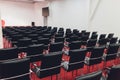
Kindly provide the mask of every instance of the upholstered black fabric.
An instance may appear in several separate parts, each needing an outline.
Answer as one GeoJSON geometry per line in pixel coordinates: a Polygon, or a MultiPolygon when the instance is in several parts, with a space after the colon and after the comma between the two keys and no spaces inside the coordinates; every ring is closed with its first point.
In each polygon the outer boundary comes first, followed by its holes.
{"type": "Polygon", "coordinates": [[[55,40],[55,42],[64,42],[64,37],[56,37],[55,40]]]}
{"type": "Polygon", "coordinates": [[[91,39],[97,39],[98,35],[99,34],[95,34],[91,36],[91,39]]]}
{"type": "Polygon", "coordinates": [[[80,49],[81,45],[82,45],[81,42],[82,41],[74,41],[70,43],[69,46],[70,50],[79,49],[80,49]]]}
{"type": "Polygon", "coordinates": [[[116,58],[117,56],[119,45],[120,44],[112,44],[110,45],[109,45],[106,58],[106,61],[111,60],[116,58]]]}
{"type": "Polygon", "coordinates": [[[42,57],[43,53],[44,45],[42,44],[36,44],[34,45],[30,45],[27,49],[27,57],[29,57],[31,62],[40,61],[42,57]]]}
{"type": "Polygon", "coordinates": [[[81,37],[81,41],[87,41],[89,38],[89,36],[87,35],[85,35],[81,37]]]}
{"type": "Polygon", "coordinates": [[[11,47],[13,48],[1,49],[0,50],[0,61],[5,60],[13,59],[18,58],[18,48],[16,47],[11,47]]]}
{"type": "Polygon", "coordinates": [[[110,44],[115,44],[117,41],[118,37],[113,37],[112,39],[111,37],[110,44]]]}
{"type": "Polygon", "coordinates": [[[100,39],[105,39],[106,38],[106,34],[101,34],[99,38],[100,39]]]}
{"type": "Polygon", "coordinates": [[[28,38],[23,38],[25,39],[19,39],[18,42],[17,46],[20,47],[26,47],[32,44],[32,40],[28,38]]]}
{"type": "MultiPolygon", "coordinates": [[[[28,73],[29,73],[29,64],[30,66],[29,59],[27,58],[25,59],[20,59],[12,60],[1,62],[0,63],[0,80],[3,79],[4,80],[4,78],[8,78],[22,75],[28,73]]],[[[25,75],[27,76],[22,76],[20,79],[20,77],[13,79],[15,78],[11,79],[9,80],[21,80],[19,79],[26,80],[30,80],[29,77],[30,76],[25,75]]]]}
{"type": "MultiPolygon", "coordinates": [[[[78,69],[83,68],[84,64],[84,61],[87,50],[85,49],[78,49],[74,50],[70,50],[69,52],[69,55],[68,55],[70,58],[67,65],[65,64],[64,63],[63,61],[63,67],[68,71],[70,71],[78,69]],[[67,67],[66,68],[66,66],[67,66],[67,67]]],[[[66,63],[66,62],[65,61],[65,63],[66,63]]]]}
{"type": "Polygon", "coordinates": [[[88,39],[87,46],[88,47],[94,47],[96,45],[97,39],[90,39],[89,41],[88,39]]]}
{"type": "Polygon", "coordinates": [[[55,52],[62,51],[63,47],[64,47],[64,43],[62,42],[60,42],[56,43],[50,44],[49,50],[50,49],[49,51],[51,52],[55,52]]]}
{"type": "Polygon", "coordinates": [[[43,78],[49,76],[56,75],[54,74],[59,74],[60,72],[62,57],[62,53],[60,52],[56,52],[52,53],[44,55],[41,61],[42,61],[42,63],[40,67],[37,67],[33,69],[32,68],[33,72],[35,72],[35,73],[39,78],[43,78]]]}
{"type": "Polygon", "coordinates": [[[100,46],[106,45],[108,41],[105,37],[105,39],[103,38],[104,39],[99,39],[99,41],[98,42],[100,46]]]}
{"type": "Polygon", "coordinates": [[[108,73],[108,77],[107,80],[120,80],[120,65],[118,65],[113,67],[112,67],[108,73]]]}
{"type": "Polygon", "coordinates": [[[103,47],[96,47],[92,49],[91,54],[88,65],[93,65],[101,63],[104,51],[105,47],[106,46],[101,46],[103,47]]]}
{"type": "Polygon", "coordinates": [[[38,39],[38,44],[41,44],[48,45],[50,42],[49,38],[40,38],[42,39],[38,39]]]}
{"type": "Polygon", "coordinates": [[[109,33],[107,37],[109,39],[113,38],[114,34],[115,33],[109,33]]]}

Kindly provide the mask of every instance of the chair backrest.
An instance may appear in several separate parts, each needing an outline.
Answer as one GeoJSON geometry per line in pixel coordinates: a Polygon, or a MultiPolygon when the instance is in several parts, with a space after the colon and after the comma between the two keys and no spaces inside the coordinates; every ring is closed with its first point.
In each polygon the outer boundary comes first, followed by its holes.
{"type": "Polygon", "coordinates": [[[66,33],[65,37],[68,38],[70,38],[72,35],[72,33],[66,33]]]}
{"type": "Polygon", "coordinates": [[[50,44],[50,48],[49,46],[50,52],[55,52],[62,51],[63,47],[64,47],[64,43],[63,42],[60,42],[56,43],[50,44]]]}
{"type": "Polygon", "coordinates": [[[64,32],[60,32],[56,34],[55,33],[55,37],[63,37],[64,36],[64,32]]]}
{"type": "Polygon", "coordinates": [[[87,47],[94,47],[96,45],[97,39],[90,39],[87,43],[87,47]]]}
{"type": "Polygon", "coordinates": [[[102,47],[97,47],[93,48],[91,54],[90,58],[93,58],[102,57],[104,52],[105,46],[100,46],[102,47]]]}
{"type": "Polygon", "coordinates": [[[28,38],[23,38],[25,39],[19,39],[18,42],[18,47],[24,47],[28,46],[32,44],[32,40],[28,38]]]}
{"type": "Polygon", "coordinates": [[[32,39],[37,39],[38,35],[39,34],[29,34],[28,37],[32,39]]]}
{"type": "Polygon", "coordinates": [[[101,34],[99,38],[100,39],[105,39],[106,38],[106,34],[101,34]]]}
{"type": "Polygon", "coordinates": [[[107,55],[105,59],[107,60],[105,61],[107,61],[111,60],[116,59],[119,47],[119,44],[110,44],[107,51],[107,55]]]}
{"type": "Polygon", "coordinates": [[[75,35],[70,37],[70,42],[74,41],[78,41],[78,36],[75,35]]]}
{"type": "Polygon", "coordinates": [[[38,39],[38,44],[41,44],[48,45],[50,42],[49,38],[40,38],[42,39],[38,39]]]}
{"type": "Polygon", "coordinates": [[[118,80],[120,80],[120,66],[118,65],[119,66],[115,66],[111,68],[108,74],[108,76],[107,80],[115,80],[113,79],[118,80]]]}
{"type": "Polygon", "coordinates": [[[85,32],[84,35],[90,36],[90,32],[85,32]]]}
{"type": "Polygon", "coordinates": [[[70,50],[76,49],[80,49],[81,45],[81,41],[74,41],[70,43],[69,46],[70,50]]]}
{"type": "Polygon", "coordinates": [[[106,38],[104,39],[99,39],[98,42],[100,46],[102,45],[106,45],[107,43],[107,39],[106,38]]]}
{"type": "Polygon", "coordinates": [[[16,47],[11,47],[13,48],[1,49],[0,50],[0,61],[5,60],[13,59],[18,58],[18,48],[16,47]]]}
{"type": "Polygon", "coordinates": [[[56,52],[52,53],[43,55],[43,57],[41,61],[42,61],[40,69],[40,76],[39,77],[41,78],[54,75],[57,74],[61,73],[60,72],[61,63],[62,59],[62,52],[56,52]]]}
{"type": "Polygon", "coordinates": [[[55,40],[55,42],[64,42],[64,37],[56,37],[55,40]]]}
{"type": "Polygon", "coordinates": [[[50,39],[51,38],[51,34],[43,34],[43,36],[41,37],[45,38],[49,38],[50,39]]]}
{"type": "Polygon", "coordinates": [[[13,35],[12,38],[13,41],[17,41],[17,40],[22,38],[24,36],[20,34],[16,34],[18,35],[13,35]]]}
{"type": "Polygon", "coordinates": [[[93,34],[91,35],[94,35],[98,33],[95,31],[91,33],[93,34]]]}
{"type": "Polygon", "coordinates": [[[113,44],[109,45],[107,54],[116,54],[118,52],[119,44],[113,44]]]}
{"type": "Polygon", "coordinates": [[[118,38],[119,37],[113,37],[112,39],[111,37],[110,44],[115,44],[117,42],[118,38]]]}
{"type": "Polygon", "coordinates": [[[20,79],[25,80],[30,80],[29,77],[29,64],[30,66],[29,59],[27,58],[25,59],[20,59],[12,60],[1,62],[0,63],[0,80],[22,80],[20,79]]]}
{"type": "Polygon", "coordinates": [[[113,38],[114,34],[115,33],[111,33],[109,34],[108,34],[107,38],[109,39],[113,38]]]}
{"type": "Polygon", "coordinates": [[[67,71],[70,71],[79,69],[84,67],[84,61],[87,50],[85,49],[75,49],[77,50],[73,50],[69,51],[69,55],[70,59],[69,57],[69,62],[67,71]]]}
{"type": "Polygon", "coordinates": [[[101,80],[102,75],[102,71],[98,71],[96,72],[90,73],[83,76],[77,77],[76,80],[101,80]]]}
{"type": "Polygon", "coordinates": [[[81,33],[85,33],[86,31],[87,30],[82,30],[81,33]]]}
{"type": "Polygon", "coordinates": [[[84,35],[81,37],[81,41],[86,41],[90,38],[89,37],[88,35],[84,35]]]}
{"type": "Polygon", "coordinates": [[[34,45],[30,45],[28,48],[27,52],[27,56],[33,55],[42,54],[43,53],[43,49],[44,45],[42,44],[36,44],[34,45]]]}
{"type": "Polygon", "coordinates": [[[97,39],[98,35],[99,34],[95,34],[91,36],[91,39],[97,39]]]}
{"type": "Polygon", "coordinates": [[[85,49],[78,49],[74,50],[70,50],[69,53],[70,58],[69,63],[80,62],[80,61],[84,61],[87,50],[85,49]]]}
{"type": "Polygon", "coordinates": [[[70,59],[69,57],[69,62],[67,71],[70,71],[79,69],[84,67],[84,61],[87,50],[85,49],[78,49],[74,50],[71,50],[69,51],[69,55],[70,59]]]}
{"type": "Polygon", "coordinates": [[[42,58],[44,46],[43,44],[37,44],[35,45],[30,45],[27,49],[27,57],[30,58],[30,62],[33,62],[40,61],[42,58]]]}

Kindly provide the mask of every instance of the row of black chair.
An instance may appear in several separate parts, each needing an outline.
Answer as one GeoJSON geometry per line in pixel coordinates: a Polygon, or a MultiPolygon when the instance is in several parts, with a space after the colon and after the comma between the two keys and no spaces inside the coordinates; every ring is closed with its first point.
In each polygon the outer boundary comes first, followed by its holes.
{"type": "MultiPolygon", "coordinates": [[[[37,76],[41,78],[52,75],[53,74],[58,74],[60,71],[60,67],[63,66],[66,70],[66,71],[70,71],[78,69],[83,68],[84,64],[84,60],[85,58],[85,63],[89,66],[101,63],[102,59],[102,58],[106,61],[114,59],[117,57],[118,53],[119,44],[116,44],[118,38],[117,37],[113,37],[114,34],[109,34],[107,38],[104,37],[107,36],[103,34],[101,35],[99,40],[97,40],[98,34],[97,36],[97,32],[93,32],[91,38],[89,39],[90,32],[82,31],[80,34],[79,31],[74,29],[73,32],[69,29],[66,30],[65,37],[64,36],[64,29],[62,28],[59,29],[57,33],[57,31],[56,27],[51,30],[51,28],[42,27],[40,28],[23,28],[25,27],[19,28],[15,27],[13,28],[7,28],[3,30],[4,32],[4,37],[5,37],[18,47],[16,51],[18,51],[18,53],[17,52],[11,51],[9,54],[9,49],[8,52],[5,52],[7,49],[0,52],[7,53],[5,54],[2,54],[4,57],[1,56],[1,60],[4,60],[4,58],[9,59],[13,59],[18,57],[18,54],[19,52],[25,52],[27,53],[26,57],[29,58],[30,58],[30,62],[40,61],[46,62],[46,64],[45,63],[41,65],[42,67],[38,66],[33,63],[34,68],[32,70],[37,76]],[[62,65],[61,64],[60,66],[61,62],[60,58],[62,57],[62,53],[58,54],[54,53],[52,54],[50,53],[46,55],[42,54],[45,48],[49,50],[49,52],[53,52],[62,51],[62,48],[64,48],[64,43],[65,41],[69,42],[68,46],[70,49],[69,53],[68,51],[68,56],[70,57],[69,61],[63,61],[62,65]],[[91,52],[90,57],[89,56],[87,60],[85,57],[87,52],[91,52]],[[104,49],[107,49],[108,50],[106,55],[104,55],[104,49]],[[81,48],[82,45],[86,46],[86,48],[81,48]],[[14,54],[10,55],[10,53],[14,53],[15,53],[14,57],[13,55],[14,54]],[[50,44],[50,40],[54,42],[50,44]],[[97,46],[96,48],[96,44],[98,44],[101,46],[97,46]],[[46,72],[50,71],[50,74],[46,72]],[[58,43],[53,43],[55,42],[57,42],[58,43]],[[6,57],[6,54],[8,55],[6,57]],[[57,59],[58,61],[58,62],[56,61],[57,59]],[[52,62],[49,62],[50,60],[52,62]],[[48,61],[49,63],[47,64],[48,61]],[[10,36],[9,34],[10,32],[10,36]],[[22,33],[22,37],[21,35],[22,33]],[[38,35],[39,33],[39,37],[38,35]],[[57,57],[54,57],[55,56],[57,57]]],[[[12,47],[11,49],[12,51],[12,47]]]]}
{"type": "MultiPolygon", "coordinates": [[[[75,31],[74,29],[72,34],[72,31],[69,29],[66,30],[66,34],[69,34],[67,35],[69,36],[64,38],[63,36],[64,34],[61,36],[60,37],[61,33],[64,33],[64,29],[62,28],[59,29],[57,33],[57,29],[55,26],[52,30],[51,27],[40,27],[30,28],[32,27],[28,28],[30,27],[24,28],[25,27],[19,28],[16,27],[12,28],[8,28],[8,27],[4,29],[3,28],[4,36],[7,38],[14,44],[20,43],[20,44],[24,43],[25,45],[25,42],[27,46],[28,44],[27,44],[29,41],[29,44],[38,44],[39,42],[39,44],[43,43],[42,44],[44,43],[45,45],[49,44],[51,40],[49,39],[54,38],[55,38],[55,41],[53,42],[61,42],[68,41],[66,42],[81,41],[87,41],[89,38],[90,32],[83,31],[82,30],[80,34],[75,34],[78,33],[79,31],[75,29],[75,31]],[[38,33],[32,33],[34,32],[40,32],[38,33]],[[54,32],[54,34],[50,33],[53,32],[54,32]],[[55,35],[55,37],[51,37],[53,36],[55,35]],[[70,34],[72,35],[69,35],[70,34]],[[21,39],[22,38],[24,39],[21,39]]],[[[112,33],[113,34],[109,34],[107,38],[105,38],[106,35],[105,34],[101,34],[100,36],[100,40],[98,42],[101,44],[103,44],[104,41],[104,44],[110,41],[114,34],[112,33]]],[[[91,38],[89,39],[97,39],[97,32],[93,32],[91,38]]],[[[114,42],[115,44],[115,42],[113,39],[110,43],[114,42]]],[[[19,44],[16,46],[20,46],[19,44]]]]}

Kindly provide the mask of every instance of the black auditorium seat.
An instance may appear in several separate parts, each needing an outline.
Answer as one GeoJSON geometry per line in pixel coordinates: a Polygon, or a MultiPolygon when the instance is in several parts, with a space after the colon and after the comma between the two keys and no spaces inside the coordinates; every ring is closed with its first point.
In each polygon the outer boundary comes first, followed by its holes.
{"type": "Polygon", "coordinates": [[[98,42],[99,46],[103,46],[107,45],[107,41],[108,42],[106,38],[104,39],[99,39],[98,42]]]}
{"type": "Polygon", "coordinates": [[[6,61],[0,62],[0,80],[30,80],[29,75],[30,74],[29,69],[29,64],[30,66],[29,59],[27,58],[23,59],[19,59],[6,61]]]}
{"type": "Polygon", "coordinates": [[[90,54],[91,52],[90,56],[91,57],[86,57],[85,62],[88,66],[88,72],[90,72],[90,67],[94,65],[96,65],[102,62],[102,60],[104,52],[105,46],[101,46],[103,47],[95,47],[92,49],[91,50],[91,51],[89,49],[90,54]]]}
{"type": "Polygon", "coordinates": [[[88,35],[84,35],[81,37],[81,41],[86,41],[90,38],[89,37],[88,35]]]}
{"type": "Polygon", "coordinates": [[[34,62],[42,60],[41,59],[43,54],[44,46],[43,44],[37,44],[33,45],[30,45],[27,49],[27,57],[30,58],[30,62],[34,62]]]}
{"type": "Polygon", "coordinates": [[[98,35],[99,34],[96,34],[92,35],[90,39],[97,39],[98,35]]]}
{"type": "Polygon", "coordinates": [[[88,39],[87,46],[88,47],[95,47],[96,45],[97,39],[90,39],[89,41],[88,39]]]}
{"type": "Polygon", "coordinates": [[[45,54],[44,54],[42,59],[41,62],[42,62],[41,66],[38,66],[34,65],[36,67],[31,70],[40,78],[48,77],[49,76],[56,75],[60,73],[61,64],[62,58],[62,53],[60,52],[53,52],[55,53],[45,54]]]}
{"type": "Polygon", "coordinates": [[[118,39],[118,37],[113,37],[112,39],[111,37],[110,44],[116,44],[118,39]]]}
{"type": "Polygon", "coordinates": [[[32,40],[28,38],[22,38],[24,39],[19,39],[17,45],[17,47],[25,47],[31,45],[32,45],[32,40]]]}
{"type": "Polygon", "coordinates": [[[64,37],[56,37],[55,40],[55,42],[64,42],[64,37]]]}
{"type": "Polygon", "coordinates": [[[70,43],[69,42],[69,46],[70,50],[79,49],[80,49],[81,45],[81,41],[74,41],[70,43]]]}
{"type": "Polygon", "coordinates": [[[107,51],[107,55],[105,57],[105,61],[108,61],[116,59],[117,57],[119,46],[119,44],[110,44],[107,51]]]}
{"type": "Polygon", "coordinates": [[[107,37],[109,39],[113,38],[114,34],[115,33],[109,33],[107,37]]]}
{"type": "Polygon", "coordinates": [[[62,51],[63,47],[64,47],[64,43],[63,42],[60,42],[56,43],[50,44],[49,48],[49,52],[55,52],[62,51]]]}
{"type": "Polygon", "coordinates": [[[18,58],[18,48],[16,47],[11,47],[13,48],[0,49],[0,61],[5,60],[15,59],[18,58]]]}
{"type": "Polygon", "coordinates": [[[108,78],[107,76],[106,80],[115,80],[113,79],[118,80],[120,80],[120,65],[115,65],[117,66],[113,66],[108,72],[108,78]]]}
{"type": "Polygon", "coordinates": [[[101,34],[99,38],[100,39],[105,39],[106,38],[106,34],[101,34]]]}
{"type": "Polygon", "coordinates": [[[85,49],[77,49],[75,50],[71,50],[69,51],[69,55],[68,55],[70,59],[68,60],[70,61],[64,61],[62,64],[65,70],[69,72],[70,71],[71,71],[83,68],[84,64],[84,61],[87,50],[85,49]]]}
{"type": "Polygon", "coordinates": [[[50,42],[49,38],[42,38],[37,40],[39,41],[36,43],[41,44],[48,45],[50,42]]]}

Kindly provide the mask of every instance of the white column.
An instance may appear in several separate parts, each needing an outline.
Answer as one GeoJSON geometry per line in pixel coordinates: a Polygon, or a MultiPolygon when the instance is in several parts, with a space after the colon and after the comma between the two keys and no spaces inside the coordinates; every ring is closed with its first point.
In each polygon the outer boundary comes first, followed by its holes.
{"type": "Polygon", "coordinates": [[[1,8],[0,11],[0,48],[3,48],[3,42],[2,31],[1,18],[1,8]]]}

